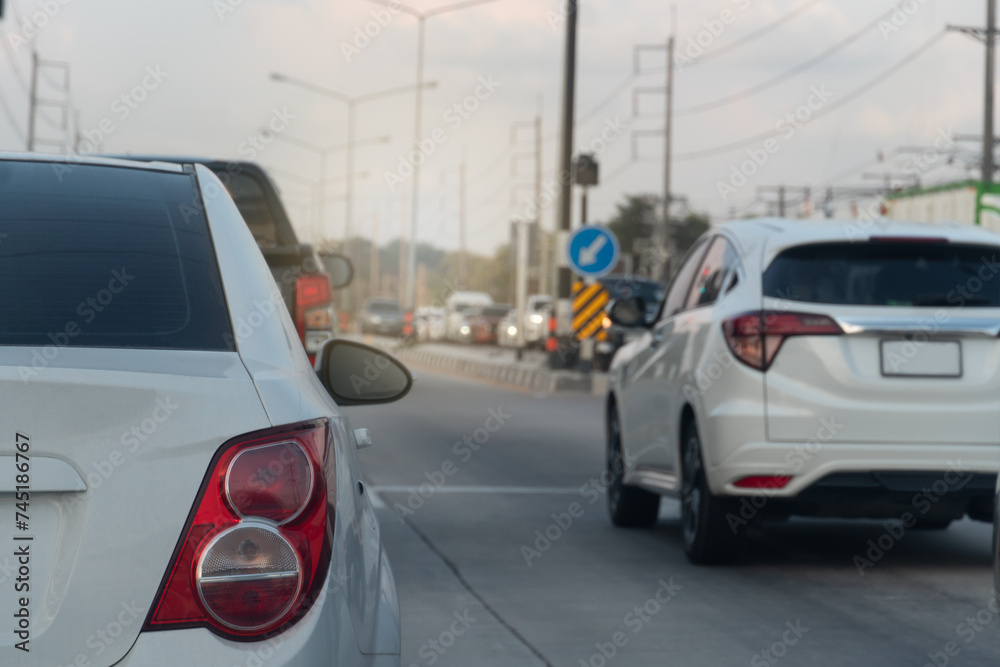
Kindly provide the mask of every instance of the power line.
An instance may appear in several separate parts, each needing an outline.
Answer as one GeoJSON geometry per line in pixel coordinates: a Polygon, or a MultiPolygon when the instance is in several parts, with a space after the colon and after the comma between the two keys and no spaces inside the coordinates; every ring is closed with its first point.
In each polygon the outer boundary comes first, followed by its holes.
{"type": "MultiPolygon", "coordinates": [[[[948,33],[941,31],[900,61],[852,92],[814,113],[809,122],[825,116],[858,98],[914,61],[948,33]]],[[[762,133],[742,140],[711,148],[675,155],[675,160],[694,160],[728,152],[749,146],[782,134],[788,131],[785,127],[762,133]]]]}
{"type": "Polygon", "coordinates": [[[694,66],[717,57],[762,37],[807,10],[823,1],[821,0],[808,0],[783,16],[736,41],[700,56],[685,67],[694,66]]]}
{"type": "Polygon", "coordinates": [[[504,159],[511,150],[510,146],[506,146],[501,152],[488,166],[469,181],[469,185],[476,185],[480,182],[499,165],[502,164],[504,159]]]}
{"type": "Polygon", "coordinates": [[[787,71],[757,85],[736,93],[705,103],[678,110],[677,115],[687,115],[715,109],[753,96],[780,84],[820,63],[848,46],[878,26],[880,22],[898,9],[894,8],[880,15],[871,22],[826,50],[787,71]]]}

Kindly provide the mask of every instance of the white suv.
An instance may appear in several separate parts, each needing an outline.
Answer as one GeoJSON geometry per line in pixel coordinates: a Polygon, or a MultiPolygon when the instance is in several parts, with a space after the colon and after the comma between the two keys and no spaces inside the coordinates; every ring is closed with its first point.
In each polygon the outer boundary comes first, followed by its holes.
{"type": "Polygon", "coordinates": [[[754,220],[731,223],[709,231],[688,253],[653,322],[646,322],[644,304],[636,300],[617,303],[610,314],[622,325],[644,324],[645,335],[622,348],[614,358],[607,407],[609,510],[618,526],[649,526],[656,522],[661,494],[681,498],[685,552],[693,563],[731,561],[747,526],[792,515],[899,519],[905,527],[942,528],[964,515],[990,521],[1000,459],[1000,236],[968,226],[877,222],[863,229],[860,222],[754,220]]]}

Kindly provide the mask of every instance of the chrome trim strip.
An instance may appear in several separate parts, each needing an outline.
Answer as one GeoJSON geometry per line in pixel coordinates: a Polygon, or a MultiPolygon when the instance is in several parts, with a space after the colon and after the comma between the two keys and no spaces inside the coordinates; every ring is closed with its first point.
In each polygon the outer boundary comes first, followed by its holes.
{"type": "Polygon", "coordinates": [[[853,335],[886,334],[909,334],[924,333],[932,337],[940,335],[979,335],[987,337],[997,337],[1000,333],[1000,319],[992,318],[949,317],[942,322],[930,316],[924,318],[902,317],[896,318],[874,317],[840,316],[834,318],[846,334],[853,335]]]}

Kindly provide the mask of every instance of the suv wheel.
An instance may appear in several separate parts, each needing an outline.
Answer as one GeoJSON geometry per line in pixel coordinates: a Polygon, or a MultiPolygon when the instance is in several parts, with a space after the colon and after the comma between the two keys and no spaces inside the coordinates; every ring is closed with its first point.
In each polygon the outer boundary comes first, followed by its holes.
{"type": "Polygon", "coordinates": [[[611,408],[608,413],[607,434],[607,470],[610,480],[607,491],[608,507],[612,522],[617,527],[647,528],[656,525],[660,503],[660,496],[637,487],[624,484],[625,461],[622,451],[620,422],[615,408],[611,408]]]}
{"type": "Polygon", "coordinates": [[[743,536],[736,525],[730,527],[727,517],[734,511],[735,505],[731,500],[713,495],[708,487],[703,464],[701,443],[696,426],[692,423],[685,428],[683,436],[683,481],[681,499],[681,512],[685,554],[692,563],[702,565],[729,563],[736,559],[743,536]]]}

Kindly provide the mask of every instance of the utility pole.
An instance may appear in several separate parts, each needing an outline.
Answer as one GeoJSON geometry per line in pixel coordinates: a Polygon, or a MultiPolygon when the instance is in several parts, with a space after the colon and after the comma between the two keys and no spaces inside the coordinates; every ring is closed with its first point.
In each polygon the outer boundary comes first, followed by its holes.
{"type": "MultiPolygon", "coordinates": [[[[670,223],[670,209],[674,199],[672,195],[672,149],[673,99],[675,68],[675,36],[672,28],[671,33],[664,44],[638,45],[634,46],[634,75],[642,74],[641,55],[642,51],[666,51],[666,78],[664,87],[638,87],[633,90],[633,116],[639,115],[639,96],[645,94],[665,94],[664,114],[665,122],[662,132],[664,139],[663,203],[662,223],[652,237],[659,257],[665,259],[674,256],[674,251],[670,223]]],[[[636,141],[638,137],[659,135],[661,130],[632,130],[633,159],[637,158],[636,141]]],[[[655,270],[660,279],[666,279],[668,263],[664,261],[655,270]]],[[[672,6],[672,24],[676,25],[676,6],[672,6]]]]}
{"type": "Polygon", "coordinates": [[[406,304],[407,288],[405,281],[406,267],[406,230],[407,220],[406,216],[407,206],[407,199],[405,195],[401,199],[402,203],[400,223],[399,252],[398,262],[399,260],[397,286],[399,293],[399,304],[406,304]]]}
{"type": "Polygon", "coordinates": [[[994,138],[995,62],[996,10],[996,0],[987,0],[988,8],[987,15],[987,29],[985,37],[986,46],[985,82],[984,134],[982,168],[982,180],[988,183],[992,183],[994,174],[994,163],[993,142],[994,138]]]}
{"type": "Polygon", "coordinates": [[[572,277],[566,248],[571,227],[572,193],[572,160],[574,132],[577,18],[578,0],[566,0],[566,35],[563,79],[562,120],[559,163],[559,182],[560,186],[559,203],[558,232],[556,236],[556,251],[559,263],[554,315],[556,319],[556,341],[549,341],[550,365],[554,368],[566,368],[568,359],[559,349],[571,349],[573,341],[571,295],[572,277]]]}
{"type": "Polygon", "coordinates": [[[788,206],[788,195],[795,192],[797,204],[804,204],[811,200],[811,188],[807,186],[791,186],[779,185],[777,186],[759,186],[757,189],[758,193],[772,192],[777,194],[777,201],[778,217],[785,218],[787,214],[788,206]]]}
{"type": "Polygon", "coordinates": [[[32,67],[30,88],[29,103],[28,129],[27,138],[27,148],[28,152],[35,152],[35,119],[37,108],[37,93],[38,71],[39,60],[37,51],[32,50],[32,67]]]}
{"type": "Polygon", "coordinates": [[[529,222],[526,218],[515,222],[516,228],[516,247],[515,308],[517,313],[516,322],[517,331],[516,342],[516,359],[521,360],[525,344],[524,333],[526,322],[527,286],[528,282],[529,222]]]}
{"type": "Polygon", "coordinates": [[[463,155],[460,167],[459,202],[459,243],[460,247],[459,266],[459,285],[465,285],[467,280],[467,174],[465,149],[463,147],[463,155]]]}
{"type": "Polygon", "coordinates": [[[981,173],[981,181],[988,183],[994,182],[995,163],[994,158],[995,132],[994,123],[995,81],[995,48],[997,31],[996,24],[996,0],[987,0],[987,28],[982,28],[959,26],[947,26],[947,30],[963,33],[981,41],[986,45],[986,52],[984,92],[984,123],[981,173]]]}
{"type": "Polygon", "coordinates": [[[378,295],[380,291],[378,286],[380,270],[379,264],[380,260],[379,235],[379,216],[378,211],[373,213],[372,234],[370,248],[370,261],[369,296],[373,297],[378,295]]]}
{"type": "Polygon", "coordinates": [[[672,160],[672,121],[674,73],[674,59],[675,39],[672,33],[667,42],[666,86],[665,133],[664,191],[663,195],[664,205],[664,236],[665,242],[663,250],[667,250],[671,246],[670,219],[672,160]]]}
{"type": "Polygon", "coordinates": [[[511,178],[518,179],[520,162],[529,158],[532,162],[532,177],[530,182],[513,182],[511,188],[511,205],[522,211],[515,219],[515,223],[521,220],[531,223],[529,234],[529,247],[532,238],[536,239],[534,254],[529,248],[528,269],[530,282],[533,275],[538,281],[536,288],[538,293],[543,293],[541,273],[549,265],[543,260],[544,254],[537,249],[542,236],[540,203],[541,195],[541,118],[537,117],[530,121],[519,121],[511,124],[510,144],[512,148],[510,164],[511,178]],[[529,129],[533,134],[531,141],[531,150],[525,151],[515,150],[521,145],[519,129],[529,129]],[[532,198],[527,206],[520,200],[517,194],[524,190],[531,190],[532,198]],[[536,252],[539,256],[537,260],[534,256],[536,252]]]}
{"type": "Polygon", "coordinates": [[[549,275],[551,263],[551,250],[549,246],[548,236],[544,232],[542,228],[541,202],[542,190],[542,100],[540,95],[539,100],[539,110],[535,120],[535,193],[534,197],[536,214],[535,215],[535,226],[538,238],[539,263],[538,272],[538,293],[543,294],[549,293],[549,275]]]}

